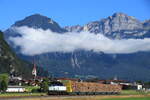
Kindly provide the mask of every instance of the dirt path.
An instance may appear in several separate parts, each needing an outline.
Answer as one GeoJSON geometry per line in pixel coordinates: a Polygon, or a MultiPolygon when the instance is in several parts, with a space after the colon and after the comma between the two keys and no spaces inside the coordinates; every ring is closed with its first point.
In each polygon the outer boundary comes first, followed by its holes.
{"type": "Polygon", "coordinates": [[[108,95],[104,95],[106,96],[54,96],[40,97],[31,97],[17,98],[13,98],[7,99],[9,98],[4,98],[0,99],[1,100],[101,100],[107,98],[122,98],[137,97],[150,97],[150,95],[110,95],[112,96],[108,95]]]}

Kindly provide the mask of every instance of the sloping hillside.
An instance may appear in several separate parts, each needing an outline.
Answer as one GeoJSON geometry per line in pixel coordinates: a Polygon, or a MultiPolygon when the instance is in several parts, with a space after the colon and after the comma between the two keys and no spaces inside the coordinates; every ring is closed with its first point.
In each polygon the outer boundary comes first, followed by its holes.
{"type": "Polygon", "coordinates": [[[16,53],[13,53],[9,46],[5,41],[3,37],[3,34],[0,30],[0,73],[7,73],[11,74],[20,75],[27,78],[27,77],[31,76],[31,64],[26,63],[19,59],[15,54],[16,53]]]}

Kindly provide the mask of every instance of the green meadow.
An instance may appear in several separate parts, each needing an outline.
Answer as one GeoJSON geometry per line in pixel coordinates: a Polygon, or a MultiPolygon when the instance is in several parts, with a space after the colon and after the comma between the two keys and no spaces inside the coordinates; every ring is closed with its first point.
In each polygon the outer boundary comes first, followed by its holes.
{"type": "Polygon", "coordinates": [[[102,99],[103,100],[150,100],[150,97],[133,97],[129,98],[114,98],[102,99]]]}

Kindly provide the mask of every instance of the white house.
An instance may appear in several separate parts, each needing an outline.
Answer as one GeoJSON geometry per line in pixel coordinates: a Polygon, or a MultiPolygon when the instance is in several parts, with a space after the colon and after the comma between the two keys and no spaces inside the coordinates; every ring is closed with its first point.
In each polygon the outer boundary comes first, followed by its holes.
{"type": "Polygon", "coordinates": [[[137,85],[137,90],[142,90],[143,86],[142,88],[142,85],[137,85]]]}
{"type": "Polygon", "coordinates": [[[25,92],[25,87],[21,86],[8,86],[7,90],[5,91],[8,92],[25,92]]]}

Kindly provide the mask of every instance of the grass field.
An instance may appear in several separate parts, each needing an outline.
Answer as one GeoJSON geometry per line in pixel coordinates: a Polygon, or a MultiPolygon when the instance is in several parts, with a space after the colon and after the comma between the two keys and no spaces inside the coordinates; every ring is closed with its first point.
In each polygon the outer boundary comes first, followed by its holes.
{"type": "Polygon", "coordinates": [[[122,90],[121,95],[145,95],[150,94],[150,92],[146,92],[133,90],[122,90]]]}
{"type": "Polygon", "coordinates": [[[3,97],[18,97],[31,96],[43,96],[47,94],[45,93],[2,93],[0,94],[0,98],[3,97]]]}
{"type": "Polygon", "coordinates": [[[114,98],[102,99],[103,100],[150,100],[150,97],[136,97],[138,98],[134,97],[129,97],[131,98],[114,98]]]}
{"type": "MultiPolygon", "coordinates": [[[[129,90],[125,90],[119,95],[105,95],[89,96],[81,96],[69,97],[71,96],[63,97],[55,96],[51,97],[51,96],[46,97],[42,97],[48,95],[45,93],[6,93],[0,94],[0,98],[6,97],[4,98],[11,97],[9,98],[14,97],[25,97],[32,96],[36,97],[36,96],[40,96],[40,99],[39,97],[37,98],[32,99],[34,98],[21,99],[21,100],[150,100],[150,93],[141,92],[139,91],[129,90]]],[[[32,87],[27,87],[29,92],[30,91],[34,88],[32,87]]],[[[38,87],[33,87],[36,88],[38,87]]]]}
{"type": "Polygon", "coordinates": [[[70,97],[58,97],[60,96],[56,97],[49,97],[43,98],[45,97],[37,98],[32,98],[20,99],[23,100],[150,100],[150,96],[142,96],[140,97],[139,95],[136,95],[132,96],[84,96],[70,97]]]}

